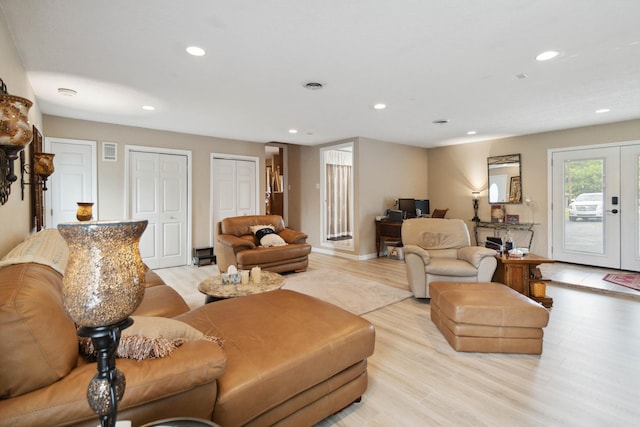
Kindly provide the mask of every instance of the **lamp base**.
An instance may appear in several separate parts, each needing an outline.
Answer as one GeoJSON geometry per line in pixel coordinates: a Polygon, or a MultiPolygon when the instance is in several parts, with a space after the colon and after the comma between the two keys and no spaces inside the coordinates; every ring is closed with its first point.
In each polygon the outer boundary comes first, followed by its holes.
{"type": "Polygon", "coordinates": [[[126,384],[124,374],[115,367],[115,358],[122,331],[133,324],[133,319],[129,317],[117,324],[97,327],[81,327],[78,331],[78,336],[91,338],[92,342],[97,354],[97,373],[90,382],[87,391],[87,399],[90,406],[100,417],[101,427],[114,427],[116,423],[118,405],[123,396],[126,384]]]}
{"type": "Polygon", "coordinates": [[[478,213],[479,203],[478,199],[473,199],[473,202],[474,216],[471,221],[475,222],[477,223],[481,221],[479,217],[478,218],[478,213]]]}

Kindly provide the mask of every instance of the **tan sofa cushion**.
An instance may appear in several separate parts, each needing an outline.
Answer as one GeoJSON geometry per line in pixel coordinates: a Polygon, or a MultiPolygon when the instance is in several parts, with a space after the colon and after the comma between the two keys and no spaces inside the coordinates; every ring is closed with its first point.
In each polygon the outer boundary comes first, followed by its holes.
{"type": "Polygon", "coordinates": [[[0,277],[0,339],[0,398],[7,398],[17,396],[50,385],[68,374],[75,367],[78,357],[78,344],[75,326],[64,311],[60,289],[61,274],[46,266],[37,264],[27,263],[5,266],[0,277]]]}
{"type": "Polygon", "coordinates": [[[405,245],[412,244],[419,246],[430,251],[436,249],[443,249],[460,248],[470,245],[470,238],[467,226],[461,219],[431,219],[425,220],[421,218],[404,220],[402,227],[402,240],[405,245]]]}
{"type": "MultiPolygon", "coordinates": [[[[234,235],[239,237],[248,235],[255,237],[250,227],[257,225],[272,225],[276,234],[285,229],[283,218],[278,215],[248,215],[250,216],[232,217],[223,219],[220,223],[220,230],[221,234],[227,234],[234,235]]],[[[256,244],[258,240],[251,240],[256,244]]]]}

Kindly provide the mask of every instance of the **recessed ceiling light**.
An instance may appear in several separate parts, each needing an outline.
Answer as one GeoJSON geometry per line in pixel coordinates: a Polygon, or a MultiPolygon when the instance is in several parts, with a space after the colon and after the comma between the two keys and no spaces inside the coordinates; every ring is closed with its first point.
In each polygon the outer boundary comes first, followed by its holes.
{"type": "Polygon", "coordinates": [[[149,111],[154,111],[155,109],[155,107],[150,105],[146,105],[142,106],[142,109],[149,111]]]}
{"type": "Polygon", "coordinates": [[[610,109],[608,108],[601,108],[603,109],[599,109],[595,111],[595,113],[600,114],[610,112],[610,109]]]}
{"type": "Polygon", "coordinates": [[[382,103],[376,103],[373,108],[377,110],[382,110],[386,108],[386,104],[382,103]]]}
{"type": "Polygon", "coordinates": [[[473,135],[477,134],[477,131],[469,131],[468,130],[467,135],[473,135]]]}
{"type": "Polygon", "coordinates": [[[205,51],[205,50],[199,47],[195,46],[191,46],[186,48],[187,53],[194,56],[204,56],[206,52],[205,51]]]}
{"type": "Polygon", "coordinates": [[[291,134],[295,134],[299,132],[298,131],[297,129],[289,129],[289,131],[287,131],[291,134]]]}
{"type": "Polygon", "coordinates": [[[432,121],[433,124],[443,125],[448,123],[450,121],[447,119],[440,119],[432,121]]]}
{"type": "Polygon", "coordinates": [[[77,91],[74,90],[69,88],[58,88],[58,93],[65,96],[73,96],[77,95],[77,91]]]}
{"type": "Polygon", "coordinates": [[[317,82],[308,82],[304,84],[304,86],[305,88],[311,90],[319,90],[323,88],[325,86],[321,83],[317,82]]]}
{"type": "Polygon", "coordinates": [[[554,58],[559,55],[559,52],[550,50],[552,51],[547,51],[543,52],[536,56],[536,60],[539,61],[546,61],[554,58]]]}

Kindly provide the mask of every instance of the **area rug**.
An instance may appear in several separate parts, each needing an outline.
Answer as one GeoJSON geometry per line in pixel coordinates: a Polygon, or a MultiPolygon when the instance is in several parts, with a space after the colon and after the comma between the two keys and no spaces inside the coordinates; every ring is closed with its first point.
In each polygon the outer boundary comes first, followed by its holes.
{"type": "Polygon", "coordinates": [[[357,315],[361,315],[411,297],[411,293],[407,291],[355,276],[327,269],[318,269],[305,272],[286,275],[285,283],[282,289],[288,289],[313,296],[338,306],[357,315]]]}
{"type": "Polygon", "coordinates": [[[604,280],[615,284],[623,286],[640,291],[640,274],[634,273],[627,273],[625,274],[609,274],[605,275],[604,280]]]}

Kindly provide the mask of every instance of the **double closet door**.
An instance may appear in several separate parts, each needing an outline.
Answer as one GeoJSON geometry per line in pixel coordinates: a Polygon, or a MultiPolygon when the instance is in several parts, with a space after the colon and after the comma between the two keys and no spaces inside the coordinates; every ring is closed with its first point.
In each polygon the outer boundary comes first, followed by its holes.
{"type": "Polygon", "coordinates": [[[213,238],[215,242],[216,224],[223,219],[236,216],[253,215],[258,214],[257,189],[257,176],[258,163],[257,159],[249,158],[218,157],[213,156],[211,161],[212,175],[212,220],[213,238]]]}
{"type": "Polygon", "coordinates": [[[587,148],[564,151],[552,152],[552,256],[555,260],[625,270],[640,271],[640,142],[595,148],[587,148]]]}
{"type": "Polygon", "coordinates": [[[188,172],[187,167],[188,159],[186,155],[151,152],[131,151],[129,155],[130,201],[131,219],[145,219],[149,222],[140,242],[140,251],[144,262],[152,269],[185,265],[188,263],[188,197],[187,182],[188,172]]]}

